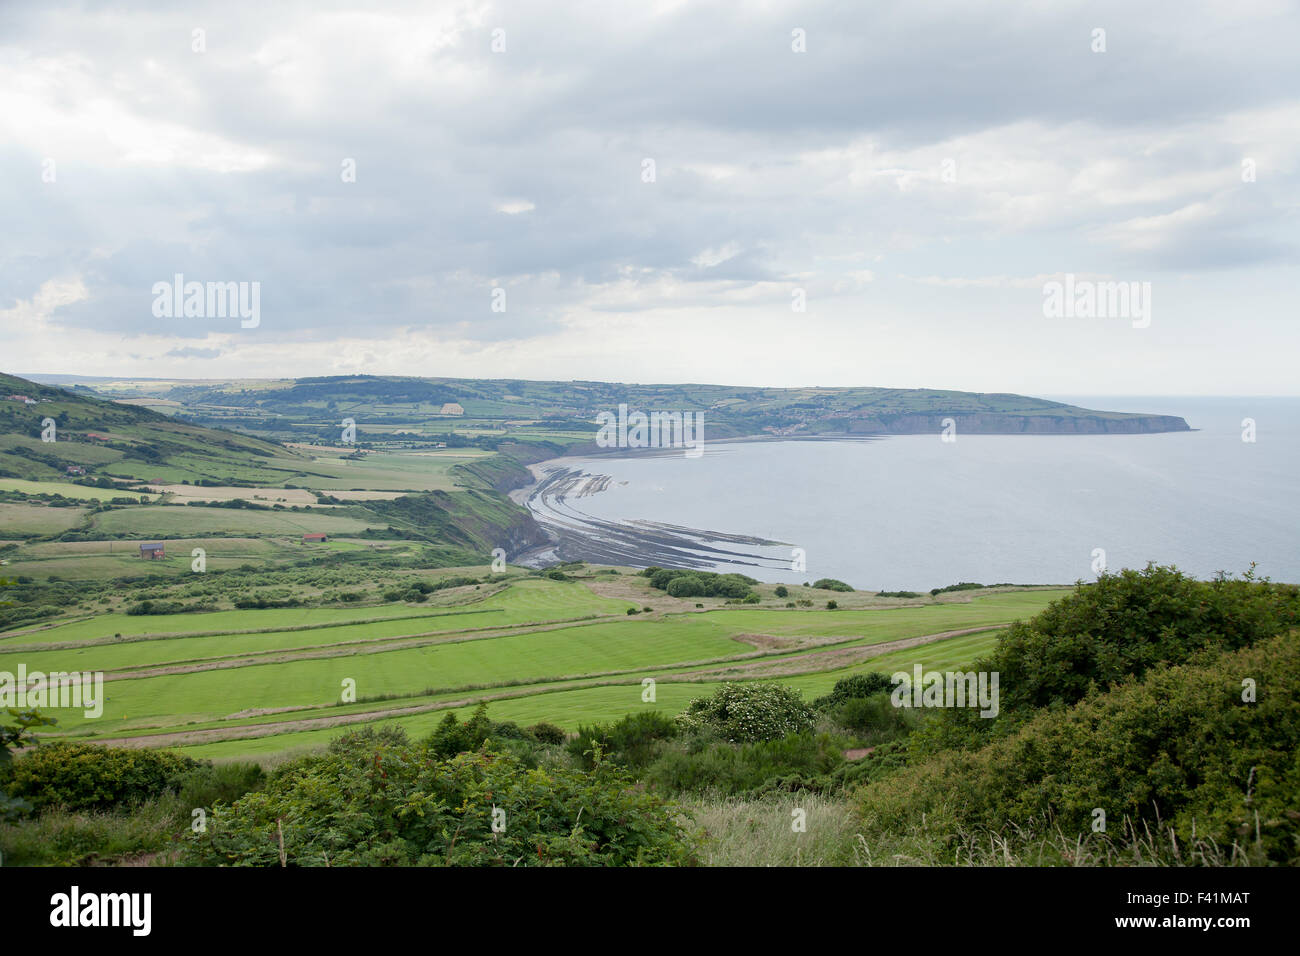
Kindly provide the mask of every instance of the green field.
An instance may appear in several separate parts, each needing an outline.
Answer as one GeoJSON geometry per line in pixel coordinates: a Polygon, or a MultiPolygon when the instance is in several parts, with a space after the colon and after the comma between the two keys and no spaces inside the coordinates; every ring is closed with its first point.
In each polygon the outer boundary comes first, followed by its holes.
{"type": "Polygon", "coordinates": [[[117,489],[98,488],[57,481],[37,481],[9,478],[0,478],[0,491],[15,491],[30,495],[60,495],[66,498],[90,501],[108,501],[114,498],[129,498],[137,500],[151,500],[154,496],[117,489]]]}
{"type": "Polygon", "coordinates": [[[242,610],[150,616],[102,613],[38,630],[18,628],[0,636],[0,669],[104,671],[106,700],[99,720],[64,709],[54,735],[182,747],[194,755],[268,757],[322,744],[342,731],[337,722],[358,714],[364,722],[396,721],[416,733],[430,730],[447,710],[462,710],[486,698],[494,718],[530,723],[545,719],[571,730],[582,722],[612,719],[642,707],[641,681],[648,676],[657,682],[655,707],[672,713],[726,679],[781,679],[812,697],[853,671],[908,669],[917,661],[931,667],[964,665],[992,647],[996,628],[879,653],[872,646],[968,628],[997,626],[1033,615],[1062,592],[1047,590],[986,592],[968,601],[858,610],[790,610],[781,606],[685,610],[628,616],[626,610],[654,598],[643,578],[624,579],[618,586],[636,594],[635,601],[599,593],[597,574],[566,582],[516,575],[494,588],[439,591],[440,605],[383,604],[363,607],[242,610]],[[341,701],[345,680],[355,682],[356,702],[341,701]]]}

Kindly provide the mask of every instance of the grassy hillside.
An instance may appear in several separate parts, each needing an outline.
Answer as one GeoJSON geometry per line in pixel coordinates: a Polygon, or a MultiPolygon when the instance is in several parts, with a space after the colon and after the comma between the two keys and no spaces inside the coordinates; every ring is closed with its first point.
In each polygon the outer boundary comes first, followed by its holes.
{"type": "MultiPolygon", "coordinates": [[[[56,615],[22,620],[22,608],[55,601],[63,585],[34,583],[9,592],[19,603],[0,639],[0,669],[93,669],[105,672],[109,699],[101,718],[62,712],[53,736],[182,746],[202,756],[266,756],[325,742],[343,725],[394,722],[412,732],[427,732],[449,712],[463,713],[480,700],[492,700],[493,713],[522,721],[548,720],[568,729],[593,720],[609,720],[641,707],[642,679],[652,677],[660,684],[652,710],[672,713],[727,680],[778,679],[811,695],[826,692],[838,677],[864,669],[971,659],[990,648],[997,629],[1042,609],[1059,590],[998,590],[902,601],[856,592],[841,594],[842,610],[790,609],[770,585],[757,585],[758,605],[728,606],[723,598],[676,599],[652,588],[645,577],[582,567],[551,577],[512,570],[496,574],[484,565],[429,572],[408,566],[311,565],[268,573],[231,569],[137,583],[133,588],[67,589],[81,598],[56,615]],[[344,702],[339,694],[347,678],[356,681],[357,702],[344,702]],[[294,602],[298,607],[237,607],[294,602]]],[[[816,590],[793,587],[795,600],[816,590]]]]}
{"type": "Polygon", "coordinates": [[[1182,418],[1116,411],[1098,411],[1012,394],[859,387],[781,389],[717,385],[633,385],[616,383],[341,376],[309,379],[212,382],[100,382],[75,387],[142,401],[176,402],[177,413],[203,423],[228,425],[261,434],[327,441],[337,440],[344,417],[357,422],[358,440],[381,446],[443,441],[447,444],[547,440],[563,444],[593,441],[596,415],[627,403],[629,410],[699,412],[705,417],[707,438],[939,432],[944,418],[954,418],[961,433],[1074,433],[1186,431],[1182,418]]]}
{"type": "Polygon", "coordinates": [[[310,458],[271,442],[230,431],[218,431],[182,422],[146,408],[127,405],[36,383],[7,375],[0,375],[0,477],[39,481],[68,478],[68,466],[83,468],[89,479],[106,478],[110,484],[160,479],[166,482],[207,482],[221,484],[274,484],[300,473],[310,458]],[[53,441],[43,441],[47,418],[54,421],[53,441]],[[23,395],[37,402],[30,405],[4,396],[23,395]]]}

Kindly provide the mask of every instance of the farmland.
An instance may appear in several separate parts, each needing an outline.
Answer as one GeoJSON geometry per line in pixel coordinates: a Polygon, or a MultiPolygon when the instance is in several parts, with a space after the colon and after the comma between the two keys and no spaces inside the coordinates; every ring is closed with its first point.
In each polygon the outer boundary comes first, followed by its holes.
{"type": "Polygon", "coordinates": [[[862,669],[907,669],[913,664],[967,663],[991,646],[999,626],[1032,615],[1060,593],[1049,589],[991,591],[969,598],[900,603],[860,596],[861,606],[836,610],[790,609],[777,599],[741,609],[716,601],[680,601],[651,590],[643,578],[584,566],[562,581],[510,570],[494,576],[482,566],[453,569],[421,578],[482,576],[484,582],[436,590],[427,604],[383,603],[374,606],[247,609],[149,616],[110,612],[43,621],[39,629],[15,628],[0,635],[0,670],[103,671],[107,698],[101,718],[90,720],[78,712],[62,713],[50,736],[178,747],[196,756],[263,758],[324,744],[345,725],[391,721],[414,733],[428,732],[449,711],[461,712],[486,699],[496,720],[549,721],[571,730],[584,721],[613,719],[646,707],[672,713],[725,680],[772,674],[811,696],[825,692],[838,678],[862,669]],[[649,677],[657,683],[654,702],[642,702],[642,682],[649,677]],[[974,628],[989,630],[930,641],[926,637],[974,628]],[[924,643],[881,653],[875,649],[918,639],[924,643]],[[342,691],[354,681],[355,701],[343,701],[342,691]],[[660,609],[629,616],[627,610],[656,605],[660,609]]]}
{"type": "MultiPolygon", "coordinates": [[[[1193,583],[1167,567],[1123,572],[1072,588],[964,583],[922,591],[877,592],[835,581],[776,585],[742,575],[559,561],[544,530],[506,494],[530,482],[529,465],[584,448],[596,404],[633,400],[706,405],[720,434],[848,421],[900,429],[958,405],[996,431],[1012,415],[1035,427],[1163,429],[1169,422],[1093,418],[1082,410],[1007,397],[880,390],[779,390],[358,378],[192,385],[120,382],[65,391],[11,378],[2,384],[36,398],[0,410],[0,674],[92,673],[102,679],[101,709],[48,702],[4,734],[23,743],[0,796],[0,850],[8,860],[50,864],[148,855],[159,862],[234,862],[203,840],[179,850],[195,806],[208,806],[227,833],[258,803],[248,791],[288,785],[263,769],[350,758],[375,767],[385,748],[437,760],[556,773],[570,785],[682,799],[716,833],[703,859],[713,862],[809,860],[778,835],[758,849],[734,813],[788,819],[787,797],[796,793],[822,828],[812,860],[857,863],[861,832],[897,856],[945,862],[947,836],[915,830],[910,794],[937,801],[953,779],[943,760],[1001,759],[994,738],[1029,720],[1073,721],[1100,687],[1118,685],[1141,707],[1146,657],[1127,659],[1116,649],[1150,643],[1152,661],[1190,661],[1208,644],[1246,654],[1261,673],[1287,673],[1289,650],[1259,643],[1300,621],[1295,589],[1252,580],[1193,583]],[[967,725],[962,704],[921,714],[891,701],[889,675],[925,671],[1007,672],[1004,718],[967,725]],[[72,792],[57,781],[84,758],[102,764],[180,762],[188,781],[108,800],[76,769],[77,804],[56,802],[72,792]],[[77,807],[105,810],[103,837],[77,807]],[[897,825],[878,826],[876,806],[895,807],[897,825]],[[1113,613],[1133,606],[1172,610],[1161,615],[1113,613]],[[53,442],[36,436],[44,420],[58,425],[53,442]],[[1187,629],[1213,609],[1213,630],[1187,629]],[[358,427],[354,445],[338,429],[350,419],[358,427]],[[15,801],[44,802],[34,814],[15,801]]],[[[367,838],[316,853],[315,808],[303,828],[284,827],[287,856],[312,864],[366,852],[367,838]]],[[[990,798],[1007,769],[974,769],[969,804],[990,798]]],[[[1027,828],[1023,859],[1074,858],[1027,828]]],[[[1088,852],[1145,854],[1138,841],[1088,852]]],[[[262,860],[263,836],[250,836],[250,859],[262,860]]],[[[1181,705],[1214,712],[1176,688],[1181,705]]],[[[1274,852],[1256,839],[1252,860],[1274,852]]],[[[1222,827],[1210,852],[1226,852],[1222,827]]]]}

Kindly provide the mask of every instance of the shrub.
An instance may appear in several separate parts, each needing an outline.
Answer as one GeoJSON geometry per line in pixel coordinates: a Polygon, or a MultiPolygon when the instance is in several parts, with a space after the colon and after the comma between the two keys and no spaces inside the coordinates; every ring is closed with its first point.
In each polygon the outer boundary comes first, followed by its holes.
{"type": "Polygon", "coordinates": [[[893,687],[892,680],[882,672],[871,671],[866,673],[856,674],[837,680],[830,693],[813,701],[811,707],[820,710],[840,705],[850,700],[871,697],[878,694],[889,693],[893,687]]]}
{"type": "Polygon", "coordinates": [[[652,588],[666,591],[673,597],[720,597],[743,599],[758,582],[752,578],[735,573],[719,574],[711,572],[650,567],[641,573],[649,579],[652,588]]]}
{"type": "Polygon", "coordinates": [[[642,767],[657,755],[660,742],[677,736],[679,731],[678,723],[670,717],[654,710],[646,710],[629,714],[610,725],[579,726],[576,736],[568,742],[568,752],[589,768],[595,765],[594,743],[598,745],[604,757],[628,767],[642,767]]]}
{"type": "Polygon", "coordinates": [[[842,592],[850,592],[854,590],[850,585],[836,579],[826,578],[817,580],[813,583],[812,587],[819,589],[824,589],[842,592]]]}
{"type": "Polygon", "coordinates": [[[453,712],[448,712],[430,736],[425,740],[425,746],[434,754],[440,757],[450,757],[460,753],[479,749],[492,731],[492,725],[487,715],[486,704],[480,704],[468,721],[462,723],[453,712]]]}
{"type": "Polygon", "coordinates": [[[219,802],[230,803],[247,793],[262,788],[267,776],[259,764],[246,762],[232,762],[223,764],[207,764],[195,768],[180,780],[178,797],[183,806],[190,808],[210,808],[219,802]]]}
{"type": "Polygon", "coordinates": [[[973,719],[976,724],[1014,724],[1043,707],[1069,705],[1083,699],[1090,690],[1144,674],[1151,666],[1187,662],[1194,653],[1207,649],[1228,650],[1247,646],[1300,623],[1300,587],[1256,581],[1249,575],[1240,580],[1196,581],[1173,568],[1150,565],[1143,571],[1130,570],[1104,575],[1094,584],[1079,584],[1071,595],[1053,603],[1027,623],[1014,623],[1002,636],[990,659],[976,663],[974,669],[1000,672],[1001,714],[996,722],[973,719]]]}
{"type": "Polygon", "coordinates": [[[880,694],[872,697],[850,699],[828,710],[828,715],[833,722],[857,735],[866,742],[875,743],[891,740],[907,735],[920,721],[920,714],[915,709],[894,707],[889,694],[880,694]]]}
{"type": "Polygon", "coordinates": [[[777,682],[725,683],[711,696],[692,700],[678,717],[679,726],[690,732],[713,734],[732,742],[771,740],[810,730],[816,716],[797,691],[777,682]]]}
{"type": "Polygon", "coordinates": [[[783,598],[788,597],[788,589],[783,585],[777,585],[774,591],[774,595],[779,598],[783,598]]]}
{"type": "Polygon", "coordinates": [[[540,743],[556,745],[564,743],[567,738],[565,731],[558,726],[547,722],[540,722],[525,728],[525,731],[540,743]]]}
{"type": "Polygon", "coordinates": [[[956,584],[940,588],[932,588],[929,593],[932,597],[942,593],[955,592],[969,590],[983,589],[984,585],[972,582],[961,582],[956,584]]]}
{"type": "Polygon", "coordinates": [[[181,863],[278,866],[282,839],[287,866],[593,865],[687,865],[697,862],[695,843],[678,820],[678,811],[655,796],[633,789],[630,780],[606,763],[591,772],[529,769],[508,753],[465,753],[442,761],[397,733],[360,732],[336,740],[325,754],[309,756],[278,767],[264,791],[248,794],[229,807],[219,806],[210,813],[205,834],[185,833],[181,863]],[[494,810],[505,813],[505,830],[494,832],[494,810]]]}
{"type": "Polygon", "coordinates": [[[436,591],[446,589],[471,585],[476,585],[481,583],[481,579],[473,577],[459,576],[450,576],[427,586],[429,591],[436,591]]]}
{"type": "Polygon", "coordinates": [[[715,791],[730,794],[757,794],[771,790],[821,789],[827,781],[825,777],[843,762],[842,751],[838,741],[828,734],[804,732],[771,740],[739,744],[714,742],[694,752],[678,747],[667,751],[645,770],[643,777],[648,787],[667,793],[715,791]]]}
{"type": "Polygon", "coordinates": [[[834,600],[829,600],[826,605],[827,610],[834,610],[838,608],[838,603],[834,600]]]}
{"type": "Polygon", "coordinates": [[[11,763],[6,788],[11,795],[27,800],[39,811],[47,807],[60,806],[70,810],[105,810],[133,804],[164,793],[174,793],[179,790],[185,778],[200,765],[196,760],[168,751],[139,748],[113,748],[68,741],[55,741],[32,750],[11,763]]]}
{"type": "Polygon", "coordinates": [[[1064,709],[1045,709],[1012,733],[977,750],[946,750],[862,789],[857,800],[867,826],[880,833],[903,831],[925,819],[929,830],[942,840],[944,833],[1059,826],[1069,839],[1090,833],[1094,808],[1103,808],[1117,833],[1126,819],[1138,829],[1165,823],[1187,847],[1195,837],[1238,846],[1253,861],[1300,865],[1300,766],[1294,746],[1300,722],[1300,635],[1293,631],[1241,650],[1225,652],[1197,664],[1153,667],[1143,680],[1134,680],[1064,709]],[[1257,702],[1243,702],[1243,674],[1255,680],[1260,690],[1257,702]]]}

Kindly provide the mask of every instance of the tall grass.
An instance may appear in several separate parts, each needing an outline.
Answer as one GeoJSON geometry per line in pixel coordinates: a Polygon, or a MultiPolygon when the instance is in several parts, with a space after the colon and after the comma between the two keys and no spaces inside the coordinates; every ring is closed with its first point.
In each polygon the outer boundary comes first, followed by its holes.
{"type": "Polygon", "coordinates": [[[975,866],[1098,867],[1259,866],[1267,862],[1264,850],[1254,839],[1225,845],[1200,837],[1184,842],[1163,821],[1155,826],[1125,820],[1116,834],[1068,835],[1058,827],[1012,828],[1002,831],[953,829],[922,823],[907,831],[872,831],[870,822],[856,818],[849,797],[802,794],[771,794],[755,800],[710,794],[683,805],[705,837],[702,858],[707,865],[726,867],[791,866],[975,866]],[[806,832],[792,830],[792,809],[806,811],[806,832]]]}
{"type": "Polygon", "coordinates": [[[704,798],[684,805],[706,838],[701,856],[706,865],[744,867],[773,866],[843,866],[860,865],[855,819],[847,799],[807,793],[768,795],[756,800],[728,796],[704,798]],[[805,832],[795,832],[792,826],[796,809],[805,811],[805,832]]]}

